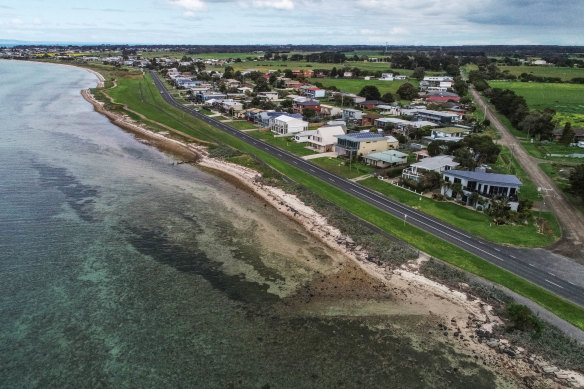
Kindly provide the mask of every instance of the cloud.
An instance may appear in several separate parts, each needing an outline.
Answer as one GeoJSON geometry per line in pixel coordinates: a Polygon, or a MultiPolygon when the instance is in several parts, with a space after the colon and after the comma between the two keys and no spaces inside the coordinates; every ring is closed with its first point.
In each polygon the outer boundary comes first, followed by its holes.
{"type": "Polygon", "coordinates": [[[253,4],[254,7],[259,8],[265,8],[286,9],[294,9],[294,2],[291,0],[253,0],[252,4],[253,4]]]}
{"type": "Polygon", "coordinates": [[[183,8],[187,10],[187,12],[200,11],[204,10],[207,8],[206,3],[201,0],[170,0],[169,3],[175,6],[183,8]]]}
{"type": "Polygon", "coordinates": [[[17,18],[13,18],[12,20],[11,18],[11,24],[16,25],[22,25],[24,23],[21,19],[17,18]]]}

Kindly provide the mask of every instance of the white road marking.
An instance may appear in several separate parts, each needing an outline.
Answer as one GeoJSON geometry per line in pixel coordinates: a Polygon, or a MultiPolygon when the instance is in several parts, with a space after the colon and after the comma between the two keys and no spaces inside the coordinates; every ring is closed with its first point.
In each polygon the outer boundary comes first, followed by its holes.
{"type": "Polygon", "coordinates": [[[543,279],[547,282],[560,288],[565,289],[562,286],[555,283],[549,280],[545,279],[543,279]]]}
{"type": "Polygon", "coordinates": [[[535,266],[533,264],[529,263],[528,264],[528,265],[535,268],[535,266]]]}

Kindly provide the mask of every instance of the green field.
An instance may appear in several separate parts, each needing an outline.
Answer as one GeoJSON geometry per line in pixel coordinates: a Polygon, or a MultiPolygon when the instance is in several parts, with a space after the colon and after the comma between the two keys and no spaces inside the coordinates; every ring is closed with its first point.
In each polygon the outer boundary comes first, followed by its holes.
{"type": "Polygon", "coordinates": [[[127,105],[146,116],[197,138],[226,144],[257,156],[274,168],[300,184],[331,202],[366,220],[393,235],[408,242],[415,247],[447,262],[499,284],[503,285],[520,294],[527,297],[578,327],[584,330],[584,310],[577,306],[519,277],[505,271],[465,251],[414,227],[390,215],[381,212],[376,208],[263,152],[192,117],[183,118],[181,111],[165,103],[148,76],[143,79],[118,79],[119,91],[112,91],[118,103],[127,105]]]}
{"type": "Polygon", "coordinates": [[[503,72],[507,71],[511,74],[517,76],[523,73],[532,74],[539,77],[558,77],[565,81],[569,81],[573,78],[580,77],[584,77],[584,68],[574,68],[550,66],[531,66],[523,65],[521,66],[499,66],[499,69],[503,72]]]}
{"type": "Polygon", "coordinates": [[[390,93],[395,94],[400,86],[405,83],[408,82],[418,87],[419,81],[410,79],[411,80],[384,81],[374,80],[368,81],[361,79],[338,79],[326,78],[322,79],[316,78],[311,78],[309,82],[319,82],[325,87],[335,86],[337,88],[341,91],[357,94],[361,91],[364,86],[371,85],[376,86],[381,94],[390,93]]]}
{"type": "Polygon", "coordinates": [[[343,177],[351,179],[372,173],[375,169],[373,167],[367,166],[357,162],[351,163],[347,160],[345,160],[338,158],[322,157],[324,158],[317,158],[310,161],[324,168],[325,169],[343,177]]]}
{"type": "Polygon", "coordinates": [[[584,84],[548,83],[535,83],[492,81],[488,84],[495,88],[508,89],[512,90],[517,94],[524,97],[530,109],[539,109],[552,108],[557,112],[556,117],[562,125],[567,121],[571,122],[573,127],[584,127],[584,84]]]}

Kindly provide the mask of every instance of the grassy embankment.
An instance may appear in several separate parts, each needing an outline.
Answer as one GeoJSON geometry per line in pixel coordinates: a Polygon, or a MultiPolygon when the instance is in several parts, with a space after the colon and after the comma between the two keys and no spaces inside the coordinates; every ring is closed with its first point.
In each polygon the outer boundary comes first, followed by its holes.
{"type": "Polygon", "coordinates": [[[226,144],[256,156],[283,174],[333,203],[395,236],[406,241],[415,247],[460,268],[506,287],[532,300],[580,328],[584,330],[584,310],[546,290],[495,266],[463,250],[412,226],[395,217],[379,211],[378,209],[275,158],[192,117],[182,117],[182,112],[164,102],[147,75],[144,80],[119,80],[119,87],[110,92],[116,100],[125,104],[154,120],[161,122],[200,139],[226,144]],[[145,91],[141,98],[140,88],[145,91]]]}

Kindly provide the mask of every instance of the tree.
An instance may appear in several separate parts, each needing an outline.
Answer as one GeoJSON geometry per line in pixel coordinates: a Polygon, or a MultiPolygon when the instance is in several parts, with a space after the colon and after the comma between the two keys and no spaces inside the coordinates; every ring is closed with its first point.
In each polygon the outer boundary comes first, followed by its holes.
{"type": "Polygon", "coordinates": [[[307,119],[310,119],[315,117],[316,116],[316,112],[314,109],[308,108],[304,108],[302,112],[303,112],[303,116],[307,119]]]}
{"type": "Polygon", "coordinates": [[[410,83],[404,83],[398,88],[397,93],[400,97],[401,99],[406,100],[412,100],[418,97],[418,90],[410,83]]]}
{"type": "Polygon", "coordinates": [[[531,310],[526,306],[515,303],[508,304],[506,311],[507,315],[512,324],[512,329],[517,329],[523,331],[530,330],[534,330],[536,336],[540,334],[543,326],[541,320],[535,316],[531,310]]]}
{"type": "Polygon", "coordinates": [[[337,69],[336,67],[333,67],[330,72],[330,76],[331,78],[335,78],[337,75],[338,74],[337,69]]]}
{"type": "Polygon", "coordinates": [[[571,127],[571,123],[567,121],[564,127],[560,141],[560,143],[561,143],[567,146],[568,145],[573,142],[575,134],[575,132],[571,127]]]}
{"type": "Polygon", "coordinates": [[[576,195],[580,197],[584,200],[584,164],[579,164],[581,165],[576,166],[570,175],[569,179],[571,186],[571,191],[576,195]]]}
{"type": "Polygon", "coordinates": [[[412,75],[412,76],[420,81],[424,79],[425,73],[425,69],[422,67],[416,67],[413,72],[412,75]]]}
{"type": "Polygon", "coordinates": [[[381,100],[386,103],[392,103],[396,100],[395,99],[393,95],[394,94],[387,92],[389,93],[385,93],[382,97],[381,95],[380,101],[381,100]]]}
{"type": "Polygon", "coordinates": [[[365,97],[367,101],[368,100],[379,100],[381,96],[379,91],[377,87],[373,85],[365,85],[359,93],[359,96],[365,97]]]}
{"type": "Polygon", "coordinates": [[[271,91],[270,90],[267,80],[262,77],[257,79],[256,84],[254,88],[254,91],[255,93],[271,91]]]}
{"type": "Polygon", "coordinates": [[[430,156],[433,157],[437,156],[443,153],[443,147],[447,144],[443,141],[433,141],[428,145],[427,150],[430,156]]]}
{"type": "Polygon", "coordinates": [[[519,121],[518,128],[530,135],[536,136],[539,135],[540,139],[551,139],[553,135],[553,131],[556,123],[554,120],[555,111],[550,109],[546,109],[543,111],[535,110],[526,115],[523,120],[519,121]]]}

